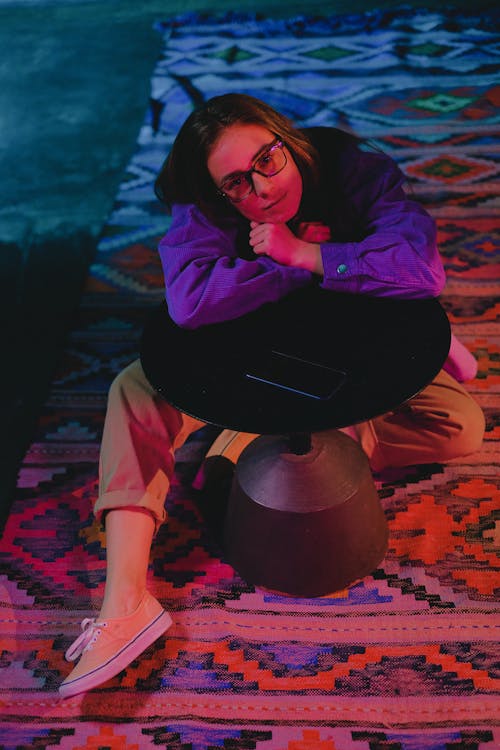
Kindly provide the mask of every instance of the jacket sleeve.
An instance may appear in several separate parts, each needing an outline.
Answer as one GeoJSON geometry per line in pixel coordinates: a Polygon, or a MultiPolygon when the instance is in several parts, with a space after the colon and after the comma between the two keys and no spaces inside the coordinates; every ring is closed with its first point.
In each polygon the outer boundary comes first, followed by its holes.
{"type": "Polygon", "coordinates": [[[382,154],[365,152],[350,146],[343,154],[341,164],[341,179],[347,198],[351,202],[362,223],[362,239],[357,242],[329,242],[321,245],[324,273],[322,287],[339,291],[405,298],[425,298],[439,295],[445,283],[445,275],[437,247],[435,223],[428,213],[417,203],[408,198],[403,189],[405,177],[391,158],[382,154]]]}
{"type": "Polygon", "coordinates": [[[211,223],[195,205],[175,204],[172,210],[172,225],[159,246],[165,281],[166,297],[170,315],[177,324],[183,327],[192,328],[233,319],[255,310],[263,304],[276,301],[290,292],[309,283],[313,274],[303,269],[282,266],[268,257],[259,257],[254,260],[244,260],[236,254],[236,227],[220,228],[211,223]]]}

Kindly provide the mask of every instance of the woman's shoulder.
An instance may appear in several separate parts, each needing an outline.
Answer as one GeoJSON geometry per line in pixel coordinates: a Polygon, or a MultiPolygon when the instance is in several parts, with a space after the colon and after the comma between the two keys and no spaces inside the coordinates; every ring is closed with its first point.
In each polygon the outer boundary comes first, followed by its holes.
{"type": "Polygon", "coordinates": [[[365,178],[369,175],[382,175],[398,169],[392,158],[370,141],[340,128],[320,126],[321,127],[304,128],[302,132],[308,137],[318,153],[322,178],[328,181],[335,180],[345,188],[350,181],[358,182],[361,176],[365,178]]]}
{"type": "Polygon", "coordinates": [[[234,237],[237,230],[237,222],[233,219],[222,219],[217,221],[203,212],[197,205],[190,203],[173,203],[171,209],[171,220],[169,228],[160,241],[160,249],[179,242],[194,242],[206,240],[210,237],[212,240],[225,241],[234,237]]]}
{"type": "Polygon", "coordinates": [[[184,224],[191,223],[209,228],[210,227],[219,230],[229,230],[234,228],[237,223],[237,217],[232,215],[212,213],[205,211],[199,206],[193,203],[184,203],[178,202],[172,204],[171,211],[172,219],[172,223],[179,223],[184,224]]]}
{"type": "Polygon", "coordinates": [[[348,149],[357,148],[363,143],[363,139],[348,131],[339,128],[326,126],[311,126],[313,127],[302,128],[301,131],[305,135],[320,154],[321,156],[330,154],[335,155],[348,149]]]}
{"type": "Polygon", "coordinates": [[[355,156],[369,162],[393,162],[393,159],[371,140],[357,135],[351,132],[334,127],[322,126],[315,126],[301,130],[307,136],[322,158],[336,157],[341,160],[344,156],[351,160],[355,156]]]}

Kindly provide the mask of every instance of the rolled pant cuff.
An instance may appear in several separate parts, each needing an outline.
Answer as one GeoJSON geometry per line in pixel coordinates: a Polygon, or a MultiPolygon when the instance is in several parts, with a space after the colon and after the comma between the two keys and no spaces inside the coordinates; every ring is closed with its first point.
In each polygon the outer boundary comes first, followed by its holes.
{"type": "Polygon", "coordinates": [[[155,535],[159,528],[166,519],[166,511],[164,505],[165,501],[165,497],[161,498],[147,491],[129,490],[118,490],[103,493],[98,498],[94,507],[94,514],[97,520],[102,523],[104,515],[111,510],[130,508],[142,508],[148,511],[152,515],[155,522],[155,535]]]}

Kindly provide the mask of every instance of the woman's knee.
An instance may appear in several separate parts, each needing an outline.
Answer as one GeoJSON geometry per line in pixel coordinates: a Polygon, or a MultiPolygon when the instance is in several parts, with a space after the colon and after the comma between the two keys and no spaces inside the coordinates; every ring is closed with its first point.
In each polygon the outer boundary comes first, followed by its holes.
{"type": "Polygon", "coordinates": [[[422,422],[434,439],[436,452],[440,457],[436,460],[445,461],[465,456],[478,451],[481,447],[485,429],[485,419],[481,408],[462,384],[458,382],[445,371],[441,371],[431,384],[409,404],[415,404],[415,417],[422,422]]]}
{"type": "Polygon", "coordinates": [[[453,426],[448,447],[450,453],[449,458],[458,458],[479,451],[482,445],[485,429],[485,418],[482,410],[478,404],[470,397],[463,399],[460,410],[454,413],[453,426]]]}
{"type": "Polygon", "coordinates": [[[127,366],[116,375],[110,386],[108,400],[113,402],[116,398],[120,399],[127,398],[129,394],[147,393],[153,395],[154,391],[147,380],[141,365],[140,360],[137,359],[127,366]]]}

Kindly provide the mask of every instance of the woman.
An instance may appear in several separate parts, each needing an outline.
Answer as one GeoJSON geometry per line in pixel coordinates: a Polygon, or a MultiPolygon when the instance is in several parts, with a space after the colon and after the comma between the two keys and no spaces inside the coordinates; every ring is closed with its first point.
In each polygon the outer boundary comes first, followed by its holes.
{"type": "MultiPolygon", "coordinates": [[[[238,93],[213,98],[186,120],[158,177],[155,192],[172,211],[172,226],[159,245],[170,315],[181,326],[193,328],[241,316],[310,283],[336,291],[407,298],[438,296],[446,280],[436,245],[435,224],[429,215],[403,192],[404,177],[393,161],[381,153],[365,151],[357,138],[332,128],[295,129],[289,120],[259,100],[238,93]]],[[[171,618],[145,588],[152,535],[165,518],[164,503],[174,466],[174,451],[203,423],[174,409],[152,390],[137,360],[120,374],[111,386],[101,452],[100,494],[95,507],[97,517],[104,518],[107,541],[107,570],[105,592],[99,618],[82,622],[83,633],[67,652],[68,659],[83,656],[59,690],[64,697],[95,687],[122,670],[170,626],[171,618]]],[[[454,338],[448,362],[432,383],[403,408],[347,430],[364,448],[373,469],[426,462],[443,462],[479,449],[485,427],[482,412],[458,381],[475,376],[475,360],[454,338]]],[[[254,436],[224,432],[217,448],[233,461],[254,436]]]]}

